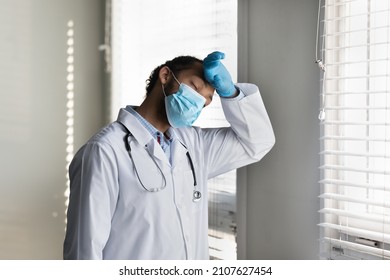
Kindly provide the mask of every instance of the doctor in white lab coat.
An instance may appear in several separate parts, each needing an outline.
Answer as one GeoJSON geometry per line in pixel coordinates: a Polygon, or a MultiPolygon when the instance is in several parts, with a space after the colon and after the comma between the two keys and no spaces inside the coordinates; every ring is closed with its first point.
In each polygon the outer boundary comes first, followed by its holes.
{"type": "Polygon", "coordinates": [[[203,61],[189,56],[178,57],[156,68],[148,80],[146,100],[138,107],[128,107],[121,109],[117,120],[104,128],[90,139],[76,154],[70,166],[70,198],[67,216],[67,227],[64,245],[64,259],[208,259],[208,217],[207,180],[215,176],[258,161],[272,148],[275,140],[271,124],[257,86],[250,84],[233,84],[228,71],[222,63],[224,53],[214,52],[206,57],[203,61]],[[231,127],[203,129],[191,126],[203,108],[211,102],[215,90],[220,95],[224,113],[231,127]]]}

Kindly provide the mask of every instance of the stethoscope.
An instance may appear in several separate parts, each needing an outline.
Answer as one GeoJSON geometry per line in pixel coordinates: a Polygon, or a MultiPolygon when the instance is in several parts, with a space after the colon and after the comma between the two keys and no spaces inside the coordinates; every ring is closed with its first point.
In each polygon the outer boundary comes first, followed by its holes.
{"type": "MultiPolygon", "coordinates": [[[[147,151],[154,164],[157,168],[161,176],[162,180],[160,187],[151,186],[151,187],[144,183],[145,180],[142,180],[133,156],[132,157],[132,152],[131,143],[133,142],[130,137],[133,137],[132,133],[122,124],[126,129],[128,133],[126,135],[124,139],[126,149],[128,152],[134,167],[135,172],[138,179],[141,185],[146,191],[151,192],[157,192],[163,190],[167,186],[166,178],[162,170],[159,165],[156,161],[154,156],[150,155],[149,151],[147,151]]],[[[194,183],[193,198],[192,197],[193,202],[197,202],[201,199],[202,195],[200,191],[196,189],[197,183],[194,165],[191,157],[189,152],[187,151],[186,155],[189,161],[193,176],[194,183]]],[[[183,146],[187,149],[185,145],[180,142],[183,146]]],[[[148,146],[145,146],[146,151],[148,146]]]]}

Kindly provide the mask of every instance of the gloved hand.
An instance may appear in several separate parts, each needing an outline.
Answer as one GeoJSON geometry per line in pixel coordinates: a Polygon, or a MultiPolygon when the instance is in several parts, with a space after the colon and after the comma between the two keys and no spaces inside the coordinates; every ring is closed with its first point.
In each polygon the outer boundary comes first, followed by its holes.
{"type": "Polygon", "coordinates": [[[218,94],[222,97],[228,97],[233,96],[236,91],[236,89],[232,80],[230,74],[220,60],[224,58],[225,54],[219,51],[215,51],[207,56],[203,61],[204,70],[204,74],[206,79],[216,90],[218,94]]]}

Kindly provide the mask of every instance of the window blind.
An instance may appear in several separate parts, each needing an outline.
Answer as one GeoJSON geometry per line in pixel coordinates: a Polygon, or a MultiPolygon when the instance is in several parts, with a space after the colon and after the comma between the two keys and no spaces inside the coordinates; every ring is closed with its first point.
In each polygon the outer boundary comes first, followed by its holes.
{"type": "MultiPolygon", "coordinates": [[[[209,53],[216,50],[222,51],[227,55],[223,62],[229,70],[233,79],[237,78],[237,0],[188,0],[184,1],[166,0],[138,0],[134,1],[122,0],[111,0],[112,4],[112,36],[107,36],[112,38],[112,83],[111,118],[116,119],[118,109],[127,105],[139,105],[145,97],[145,82],[154,68],[168,60],[180,55],[192,55],[202,59],[209,53]]],[[[209,197],[209,233],[210,255],[212,259],[236,259],[235,224],[236,202],[236,171],[212,179],[208,181],[209,197]]],[[[228,125],[224,117],[218,95],[215,95],[211,104],[202,110],[201,114],[195,125],[203,127],[218,127],[228,125]]]]}
{"type": "Polygon", "coordinates": [[[319,11],[322,30],[320,38],[321,48],[317,62],[323,63],[321,95],[321,152],[320,178],[322,207],[321,212],[321,257],[329,259],[390,259],[390,73],[390,1],[372,0],[325,0],[320,2],[319,11]]]}

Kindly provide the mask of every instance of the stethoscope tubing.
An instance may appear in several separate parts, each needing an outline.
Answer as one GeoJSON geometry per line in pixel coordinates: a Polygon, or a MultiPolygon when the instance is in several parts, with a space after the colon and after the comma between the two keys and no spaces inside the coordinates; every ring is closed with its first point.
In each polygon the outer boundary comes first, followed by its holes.
{"type": "Polygon", "coordinates": [[[162,186],[159,188],[152,188],[150,189],[145,186],[141,179],[139,175],[138,170],[135,163],[131,153],[131,147],[129,139],[132,136],[130,132],[126,135],[126,138],[125,143],[127,144],[126,147],[127,150],[131,159],[137,177],[142,187],[146,190],[150,192],[156,192],[165,189],[166,185],[166,179],[164,174],[160,167],[153,157],[149,155],[153,161],[155,165],[158,169],[160,173],[163,180],[162,186]]]}
{"type": "MultiPolygon", "coordinates": [[[[124,136],[125,147],[128,152],[132,162],[137,178],[139,181],[142,187],[147,191],[151,192],[155,192],[163,190],[166,186],[167,182],[164,174],[160,167],[156,161],[153,156],[149,155],[152,159],[154,163],[157,167],[163,179],[163,185],[159,188],[152,188],[150,189],[145,186],[142,181],[140,177],[135,163],[133,158],[131,154],[131,148],[130,141],[131,143],[130,137],[133,137],[132,133],[122,124],[126,129],[128,133],[127,133],[125,137],[124,136]]],[[[200,191],[196,190],[197,182],[195,170],[193,162],[190,154],[188,150],[186,154],[186,155],[189,161],[193,176],[194,184],[193,199],[194,203],[200,200],[202,196],[200,191]]],[[[187,149],[187,148],[182,142],[181,144],[187,149]]]]}

